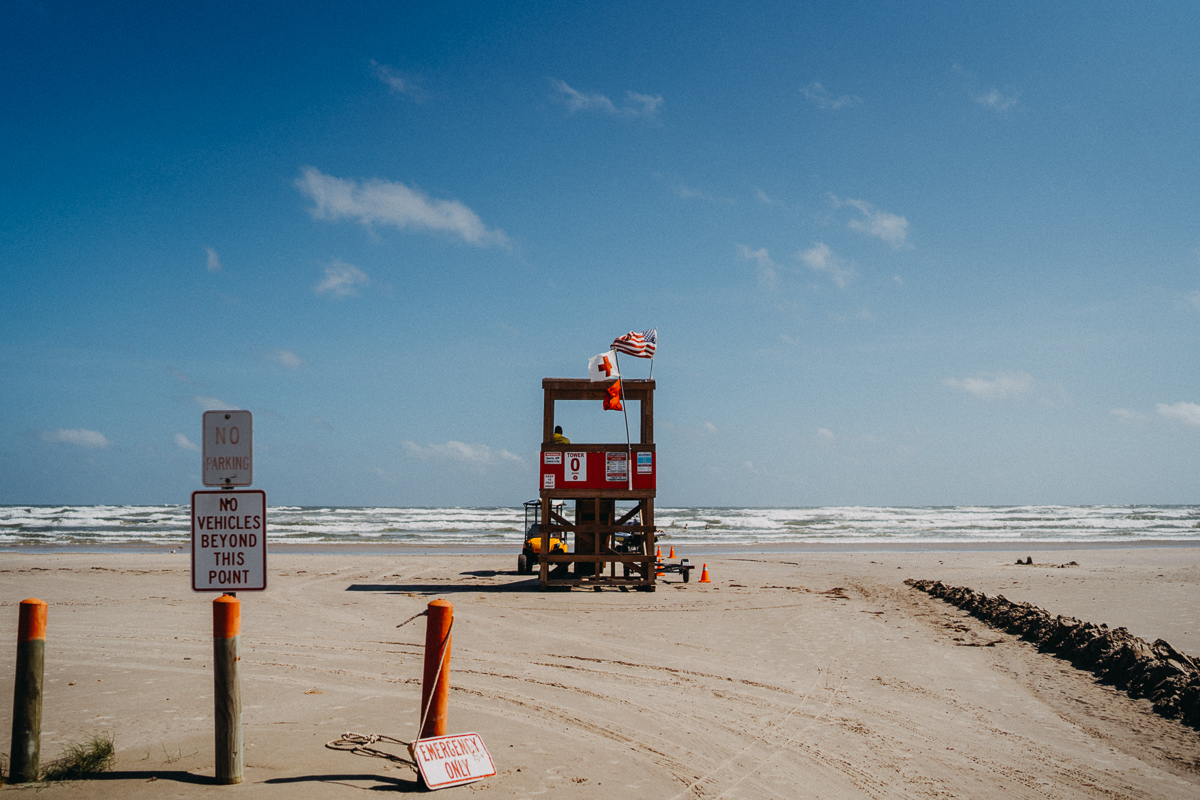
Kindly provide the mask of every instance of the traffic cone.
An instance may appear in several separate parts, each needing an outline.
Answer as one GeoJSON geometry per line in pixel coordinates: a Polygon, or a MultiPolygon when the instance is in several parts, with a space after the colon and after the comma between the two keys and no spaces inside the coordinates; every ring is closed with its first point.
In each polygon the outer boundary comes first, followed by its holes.
{"type": "Polygon", "coordinates": [[[706,562],[703,566],[701,575],[699,583],[711,583],[706,562]]]}
{"type": "Polygon", "coordinates": [[[673,545],[670,547],[669,558],[672,559],[676,558],[676,557],[673,545]]]}
{"type": "Polygon", "coordinates": [[[661,546],[658,546],[656,550],[656,560],[661,561],[662,556],[661,555],[661,546]]]}

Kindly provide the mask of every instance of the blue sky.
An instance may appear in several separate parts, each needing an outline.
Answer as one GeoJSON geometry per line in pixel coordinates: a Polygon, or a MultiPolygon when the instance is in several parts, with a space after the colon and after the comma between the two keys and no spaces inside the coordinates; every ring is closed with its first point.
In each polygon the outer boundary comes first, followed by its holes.
{"type": "MultiPolygon", "coordinates": [[[[0,471],[0,503],[184,503],[200,485],[201,414],[210,408],[249,408],[255,417],[255,483],[274,504],[514,505],[536,496],[542,377],[586,377],[587,361],[626,331],[659,328],[656,411],[660,505],[1196,503],[1200,477],[1200,117],[1200,6],[1190,3],[586,3],[106,4],[16,1],[0,5],[0,471]]],[[[575,441],[621,441],[621,415],[576,403],[560,412],[575,441]]],[[[622,360],[627,377],[647,377],[649,361],[622,360]]]]}

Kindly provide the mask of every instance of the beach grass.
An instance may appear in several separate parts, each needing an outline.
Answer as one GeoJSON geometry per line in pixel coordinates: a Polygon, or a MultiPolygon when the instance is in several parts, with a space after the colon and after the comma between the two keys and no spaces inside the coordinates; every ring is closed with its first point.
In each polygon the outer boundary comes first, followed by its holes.
{"type": "Polygon", "coordinates": [[[51,782],[83,779],[110,770],[115,760],[114,740],[111,733],[91,736],[84,742],[71,742],[64,745],[60,757],[46,765],[41,779],[51,782]]]}

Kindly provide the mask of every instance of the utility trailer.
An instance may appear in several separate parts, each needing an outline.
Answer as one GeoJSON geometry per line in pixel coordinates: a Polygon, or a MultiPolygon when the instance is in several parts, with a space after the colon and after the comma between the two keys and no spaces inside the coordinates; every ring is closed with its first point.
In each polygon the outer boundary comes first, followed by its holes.
{"type": "Polygon", "coordinates": [[[555,406],[558,401],[604,401],[608,383],[586,379],[544,378],[542,383],[544,393],[543,438],[539,462],[540,492],[540,518],[534,538],[537,542],[539,584],[542,589],[579,586],[632,588],[654,592],[656,575],[654,506],[657,461],[653,435],[653,380],[621,379],[624,402],[637,402],[640,408],[639,438],[627,443],[554,443],[555,406]],[[568,520],[560,511],[564,502],[574,503],[574,520],[568,520]],[[557,552],[550,544],[554,539],[570,544],[557,552]]]}

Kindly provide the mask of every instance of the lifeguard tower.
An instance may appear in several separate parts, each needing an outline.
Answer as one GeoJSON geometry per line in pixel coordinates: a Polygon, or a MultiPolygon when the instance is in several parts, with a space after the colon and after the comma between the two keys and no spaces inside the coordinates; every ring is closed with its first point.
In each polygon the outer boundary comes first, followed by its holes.
{"type": "Polygon", "coordinates": [[[544,392],[544,417],[540,464],[540,507],[538,537],[540,587],[605,586],[632,587],[644,591],[654,591],[656,574],[654,500],[656,493],[656,456],[653,438],[653,402],[655,381],[622,379],[624,401],[640,405],[640,434],[634,441],[611,444],[554,444],[555,404],[559,401],[603,401],[608,384],[584,379],[545,378],[542,383],[544,392]],[[574,503],[573,523],[558,512],[568,500],[574,503]],[[552,552],[551,538],[568,543],[565,551],[552,552]]]}

